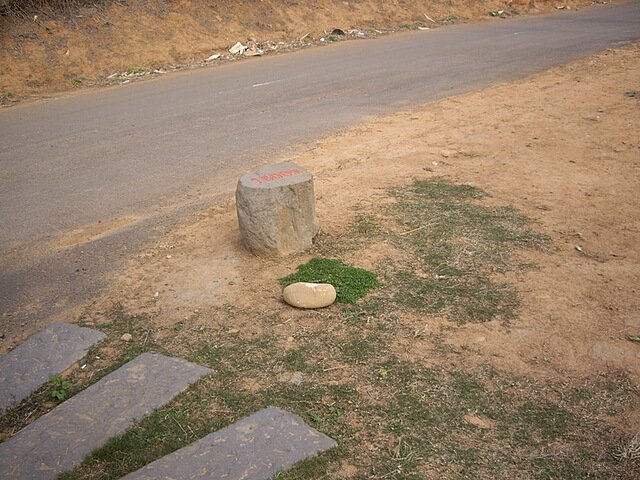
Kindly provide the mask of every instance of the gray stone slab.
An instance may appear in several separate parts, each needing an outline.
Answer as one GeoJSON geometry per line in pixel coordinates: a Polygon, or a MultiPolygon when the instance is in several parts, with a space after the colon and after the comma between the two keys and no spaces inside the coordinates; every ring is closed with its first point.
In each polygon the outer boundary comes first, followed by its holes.
{"type": "Polygon", "coordinates": [[[0,412],[24,399],[48,380],[50,376],[61,373],[74,363],[84,357],[89,348],[104,338],[105,334],[98,331],[63,322],[56,322],[33,336],[0,359],[0,412]]]}
{"type": "Polygon", "coordinates": [[[191,445],[159,459],[143,468],[124,477],[120,480],[181,480],[196,479],[219,480],[264,480],[306,458],[336,446],[336,442],[330,438],[305,424],[301,418],[276,407],[269,407],[207,436],[191,445]]]}
{"type": "Polygon", "coordinates": [[[38,419],[0,445],[0,480],[48,480],[78,464],[88,454],[111,438],[122,433],[135,422],[170,400],[190,384],[211,371],[207,368],[178,359],[147,353],[140,356],[103,378],[95,384],[66,401],[47,414],[38,419]]]}

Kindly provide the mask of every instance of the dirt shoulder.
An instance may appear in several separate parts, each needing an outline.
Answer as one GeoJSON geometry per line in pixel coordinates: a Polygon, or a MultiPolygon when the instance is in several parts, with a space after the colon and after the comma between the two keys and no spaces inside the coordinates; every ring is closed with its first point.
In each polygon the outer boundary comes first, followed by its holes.
{"type": "Polygon", "coordinates": [[[50,10],[36,10],[16,16],[0,16],[0,105],[11,105],[18,101],[86,87],[127,83],[185,68],[199,68],[247,58],[243,53],[229,54],[229,48],[238,42],[262,54],[275,54],[350,39],[366,39],[404,29],[438,28],[457,23],[477,21],[506,21],[517,16],[578,9],[593,5],[592,0],[569,0],[560,2],[548,0],[517,0],[505,2],[493,0],[436,2],[432,1],[370,0],[336,2],[330,0],[283,2],[277,0],[218,2],[199,0],[168,1],[128,0],[116,2],[96,2],[97,6],[54,12],[50,10]],[[334,29],[341,29],[346,35],[330,35],[334,29]]]}

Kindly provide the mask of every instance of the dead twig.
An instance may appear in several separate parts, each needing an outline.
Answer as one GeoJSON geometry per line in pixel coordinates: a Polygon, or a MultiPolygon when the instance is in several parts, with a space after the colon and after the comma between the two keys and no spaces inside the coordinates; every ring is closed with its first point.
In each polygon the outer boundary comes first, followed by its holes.
{"type": "Polygon", "coordinates": [[[413,233],[431,225],[423,225],[419,227],[405,232],[400,233],[397,235],[407,235],[413,233]]]}

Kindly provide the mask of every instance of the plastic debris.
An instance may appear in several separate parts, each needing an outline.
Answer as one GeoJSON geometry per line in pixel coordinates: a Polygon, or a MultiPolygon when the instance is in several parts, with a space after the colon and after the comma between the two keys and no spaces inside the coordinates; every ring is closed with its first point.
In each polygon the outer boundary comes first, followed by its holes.
{"type": "Polygon", "coordinates": [[[247,48],[247,47],[240,42],[238,42],[229,49],[229,53],[234,54],[243,54],[247,48]]]}

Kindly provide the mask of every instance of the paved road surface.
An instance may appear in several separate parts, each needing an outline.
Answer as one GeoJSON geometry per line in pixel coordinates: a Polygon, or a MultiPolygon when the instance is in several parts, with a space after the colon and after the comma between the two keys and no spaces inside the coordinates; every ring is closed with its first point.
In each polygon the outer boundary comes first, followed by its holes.
{"type": "Polygon", "coordinates": [[[497,82],[513,80],[592,53],[640,39],[640,0],[604,5],[578,11],[408,33],[369,41],[351,41],[285,55],[266,57],[199,71],[176,74],[151,81],[0,110],[0,315],[6,314],[0,328],[13,331],[24,322],[43,324],[50,313],[94,294],[123,259],[153,235],[164,230],[184,214],[232,194],[237,178],[265,160],[280,157],[287,146],[308,142],[362,120],[442,97],[478,89],[497,82]],[[122,216],[137,220],[129,225],[91,242],[58,248],[70,230],[92,225],[105,225],[122,216]]]}

